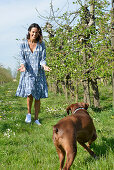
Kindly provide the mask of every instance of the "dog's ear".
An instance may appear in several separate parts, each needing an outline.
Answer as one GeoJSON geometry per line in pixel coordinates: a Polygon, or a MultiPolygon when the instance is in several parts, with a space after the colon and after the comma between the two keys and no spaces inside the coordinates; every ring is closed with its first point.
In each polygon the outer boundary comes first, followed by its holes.
{"type": "Polygon", "coordinates": [[[83,107],[86,111],[88,108],[89,104],[87,103],[82,102],[78,104],[80,104],[80,107],[83,107]]]}
{"type": "Polygon", "coordinates": [[[85,103],[85,107],[84,107],[87,111],[89,104],[87,103],[85,103]]]}
{"type": "Polygon", "coordinates": [[[69,114],[70,109],[71,111],[71,106],[68,106],[66,109],[68,116],[69,114]]]}

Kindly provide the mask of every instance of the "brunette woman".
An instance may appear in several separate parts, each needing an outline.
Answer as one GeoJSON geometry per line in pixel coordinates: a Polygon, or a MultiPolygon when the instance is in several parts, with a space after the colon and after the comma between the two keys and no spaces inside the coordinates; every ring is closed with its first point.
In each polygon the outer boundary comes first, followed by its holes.
{"type": "Polygon", "coordinates": [[[35,100],[34,105],[35,113],[35,117],[34,117],[36,125],[41,125],[40,121],[39,123],[38,115],[40,108],[40,99],[43,98],[47,98],[48,96],[48,91],[45,74],[45,71],[50,71],[50,69],[47,65],[46,67],[46,60],[45,62],[46,56],[46,51],[45,44],[42,39],[42,33],[41,29],[39,25],[35,23],[34,23],[30,25],[28,29],[27,39],[22,41],[21,45],[20,46],[20,68],[17,70],[21,72],[20,78],[19,85],[17,89],[16,96],[27,97],[27,104],[28,112],[26,116],[25,122],[27,123],[31,123],[31,109],[33,101],[33,97],[35,100]]]}

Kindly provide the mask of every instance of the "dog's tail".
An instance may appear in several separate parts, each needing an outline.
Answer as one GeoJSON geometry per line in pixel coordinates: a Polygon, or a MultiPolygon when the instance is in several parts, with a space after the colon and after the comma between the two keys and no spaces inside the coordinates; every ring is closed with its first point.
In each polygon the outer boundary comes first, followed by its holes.
{"type": "Polygon", "coordinates": [[[62,127],[61,129],[58,125],[54,125],[56,126],[53,126],[53,140],[56,135],[56,139],[62,136],[63,134],[63,132],[62,127]]]}
{"type": "Polygon", "coordinates": [[[69,105],[69,108],[68,106],[66,110],[68,115],[69,115],[70,111],[71,111],[71,107],[69,105]]]}
{"type": "Polygon", "coordinates": [[[57,135],[58,131],[58,128],[54,126],[53,129],[54,133],[56,133],[57,135]]]}

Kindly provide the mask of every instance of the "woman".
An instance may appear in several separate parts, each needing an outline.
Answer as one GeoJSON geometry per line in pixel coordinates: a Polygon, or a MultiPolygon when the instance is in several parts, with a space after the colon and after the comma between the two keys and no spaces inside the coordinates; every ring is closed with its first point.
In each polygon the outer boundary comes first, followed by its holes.
{"type": "Polygon", "coordinates": [[[41,29],[39,25],[35,23],[34,23],[29,26],[28,31],[27,39],[22,42],[20,48],[20,68],[17,70],[21,72],[20,78],[19,85],[17,89],[16,96],[27,97],[27,103],[28,113],[26,116],[25,122],[27,123],[31,123],[31,109],[33,101],[33,98],[35,98],[34,108],[35,110],[35,123],[39,125],[41,125],[38,118],[38,114],[40,109],[40,99],[43,98],[47,98],[48,96],[48,91],[45,74],[44,70],[46,71],[50,71],[50,69],[47,65],[46,67],[46,60],[45,62],[46,56],[46,51],[45,44],[42,40],[42,33],[41,29]]]}

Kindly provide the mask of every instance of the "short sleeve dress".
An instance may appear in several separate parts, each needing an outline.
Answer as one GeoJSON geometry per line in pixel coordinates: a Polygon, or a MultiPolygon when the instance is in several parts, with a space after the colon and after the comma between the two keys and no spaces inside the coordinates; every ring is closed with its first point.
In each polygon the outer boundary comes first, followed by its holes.
{"type": "Polygon", "coordinates": [[[40,43],[38,41],[36,48],[33,53],[31,51],[28,42],[28,40],[24,40],[20,45],[20,55],[19,53],[20,59],[20,64],[24,64],[26,69],[26,71],[25,72],[21,72],[19,83],[16,93],[16,96],[25,97],[29,96],[30,94],[37,100],[39,100],[41,98],[47,98],[48,96],[48,89],[46,79],[45,72],[42,66],[44,64],[46,64],[46,60],[45,62],[46,56],[46,51],[45,44],[44,42],[40,43]]]}

